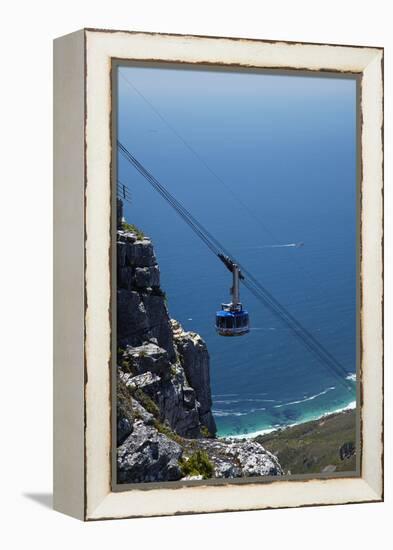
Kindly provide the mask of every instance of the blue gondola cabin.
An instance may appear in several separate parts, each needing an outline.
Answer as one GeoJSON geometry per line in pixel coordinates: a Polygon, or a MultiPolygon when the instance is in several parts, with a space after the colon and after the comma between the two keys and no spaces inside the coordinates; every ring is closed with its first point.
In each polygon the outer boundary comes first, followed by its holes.
{"type": "Polygon", "coordinates": [[[232,304],[222,304],[222,309],[216,313],[216,329],[218,334],[222,336],[240,336],[249,332],[249,316],[247,311],[243,309],[241,304],[237,304],[235,308],[232,304]]]}

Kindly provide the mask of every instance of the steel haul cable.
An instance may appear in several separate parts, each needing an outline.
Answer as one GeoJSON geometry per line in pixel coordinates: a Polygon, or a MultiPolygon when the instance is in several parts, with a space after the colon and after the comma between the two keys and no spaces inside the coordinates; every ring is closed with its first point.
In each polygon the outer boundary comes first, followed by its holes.
{"type": "Polygon", "coordinates": [[[291,329],[298,340],[326,367],[330,370],[347,390],[352,392],[352,388],[346,379],[348,373],[341,363],[266,289],[248,270],[244,268],[224,246],[197,220],[192,215],[128,150],[119,140],[118,147],[121,154],[152,186],[168,203],[210,249],[216,255],[225,263],[222,257],[226,257],[232,262],[237,264],[241,270],[244,278],[243,283],[250,292],[282,322],[291,329]]]}

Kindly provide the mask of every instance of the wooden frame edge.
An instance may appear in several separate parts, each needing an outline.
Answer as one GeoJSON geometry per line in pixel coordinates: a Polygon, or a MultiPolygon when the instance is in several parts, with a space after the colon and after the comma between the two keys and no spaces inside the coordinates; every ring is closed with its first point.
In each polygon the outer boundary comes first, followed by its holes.
{"type": "Polygon", "coordinates": [[[53,206],[54,220],[54,355],[53,440],[54,466],[53,471],[54,509],[80,519],[85,519],[85,430],[84,397],[85,376],[84,372],[85,258],[84,220],[85,148],[85,64],[84,59],[85,31],[78,31],[54,41],[54,200],[53,206]]]}

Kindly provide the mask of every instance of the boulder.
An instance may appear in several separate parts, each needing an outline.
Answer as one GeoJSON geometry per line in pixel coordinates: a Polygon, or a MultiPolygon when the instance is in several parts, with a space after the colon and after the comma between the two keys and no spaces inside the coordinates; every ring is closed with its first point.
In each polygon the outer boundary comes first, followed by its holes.
{"type": "Polygon", "coordinates": [[[181,479],[182,475],[181,467],[178,462],[182,454],[182,449],[177,443],[166,436],[160,433],[154,428],[145,424],[141,419],[134,422],[134,428],[131,434],[117,450],[117,477],[119,483],[129,483],[161,481],[172,481],[181,479]]]}
{"type": "Polygon", "coordinates": [[[156,374],[148,372],[142,374],[127,378],[126,385],[131,391],[138,389],[142,390],[147,395],[152,398],[156,399],[159,395],[161,388],[161,378],[156,374]]]}
{"type": "Polygon", "coordinates": [[[242,476],[273,476],[282,475],[282,470],[277,458],[258,443],[250,441],[239,443],[230,443],[230,453],[236,457],[240,464],[242,471],[242,476]]]}
{"type": "Polygon", "coordinates": [[[117,238],[118,242],[123,243],[133,244],[134,243],[138,240],[138,238],[135,233],[121,229],[117,231],[117,238]]]}
{"type": "Polygon", "coordinates": [[[198,447],[206,452],[214,466],[215,471],[214,476],[218,478],[250,477],[257,476],[281,476],[283,472],[277,458],[271,453],[264,449],[264,447],[255,441],[238,441],[227,439],[202,439],[198,441],[198,447]]]}
{"type": "Polygon", "coordinates": [[[158,373],[162,373],[169,369],[169,364],[170,364],[167,351],[156,344],[148,342],[136,347],[127,346],[123,356],[126,360],[130,360],[136,372],[140,374],[147,372],[158,373]]]}

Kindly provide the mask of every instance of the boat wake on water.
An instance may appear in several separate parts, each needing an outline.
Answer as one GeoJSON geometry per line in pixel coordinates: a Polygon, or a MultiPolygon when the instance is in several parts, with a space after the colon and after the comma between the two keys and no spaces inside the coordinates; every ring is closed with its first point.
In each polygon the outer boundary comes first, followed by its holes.
{"type": "Polygon", "coordinates": [[[303,403],[307,401],[311,401],[315,399],[320,396],[324,395],[327,393],[336,389],[335,386],[333,386],[328,388],[323,391],[316,394],[310,396],[306,396],[302,399],[297,400],[279,404],[278,405],[274,405],[275,408],[279,408],[297,404],[303,403]]]}
{"type": "Polygon", "coordinates": [[[302,242],[296,242],[298,243],[279,244],[263,245],[254,248],[260,249],[271,248],[299,248],[304,246],[304,243],[302,242]]]}

